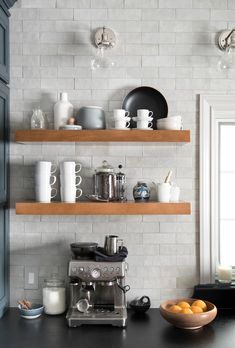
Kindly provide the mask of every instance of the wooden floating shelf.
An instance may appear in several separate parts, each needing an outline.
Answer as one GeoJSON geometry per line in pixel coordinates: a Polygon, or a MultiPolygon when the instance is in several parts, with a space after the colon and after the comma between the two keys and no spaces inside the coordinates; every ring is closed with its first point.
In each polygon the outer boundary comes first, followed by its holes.
{"type": "Polygon", "coordinates": [[[191,214],[191,204],[188,202],[166,203],[153,202],[137,203],[133,201],[123,202],[88,202],[66,203],[60,202],[42,203],[30,201],[16,202],[16,214],[23,215],[187,215],[191,214]]]}
{"type": "Polygon", "coordinates": [[[147,130],[141,130],[131,129],[130,131],[124,130],[107,130],[79,130],[81,131],[73,130],[17,130],[15,133],[15,141],[24,143],[25,142],[177,142],[190,142],[190,130],[155,130],[151,131],[147,130]]]}

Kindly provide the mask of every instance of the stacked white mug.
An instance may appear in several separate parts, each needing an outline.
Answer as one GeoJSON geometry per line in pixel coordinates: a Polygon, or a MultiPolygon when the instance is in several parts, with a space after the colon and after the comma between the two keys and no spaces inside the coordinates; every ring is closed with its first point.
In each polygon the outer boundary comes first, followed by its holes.
{"type": "Polygon", "coordinates": [[[131,128],[127,128],[130,126],[130,120],[131,118],[129,116],[130,113],[127,111],[123,109],[115,109],[114,111],[114,115],[115,129],[125,130],[129,130],[131,128]]]}
{"type": "Polygon", "coordinates": [[[69,203],[75,203],[77,198],[79,198],[82,194],[82,189],[77,187],[81,184],[82,180],[81,176],[77,175],[81,170],[82,167],[80,163],[76,163],[73,161],[67,161],[60,163],[60,183],[61,201],[69,203]]]}
{"type": "Polygon", "coordinates": [[[153,121],[153,116],[152,118],[153,112],[147,109],[138,109],[137,112],[137,117],[133,117],[133,120],[137,122],[137,129],[148,130],[152,130],[153,124],[152,119],[153,121]]]}
{"type": "Polygon", "coordinates": [[[40,161],[36,163],[35,174],[35,182],[36,186],[35,187],[36,201],[44,203],[50,203],[52,198],[56,197],[57,192],[56,188],[52,188],[52,186],[56,181],[56,177],[52,174],[56,172],[57,167],[50,162],[46,161],[40,161]]]}

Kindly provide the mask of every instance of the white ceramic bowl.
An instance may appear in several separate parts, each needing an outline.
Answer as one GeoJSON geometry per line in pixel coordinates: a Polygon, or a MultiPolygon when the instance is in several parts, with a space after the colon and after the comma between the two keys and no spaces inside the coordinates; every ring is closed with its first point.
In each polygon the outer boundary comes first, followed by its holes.
{"type": "Polygon", "coordinates": [[[166,118],[158,119],[157,121],[163,122],[174,121],[178,122],[182,122],[182,116],[178,115],[180,116],[171,116],[166,118]]]}
{"type": "Polygon", "coordinates": [[[165,123],[157,123],[157,129],[162,130],[160,129],[165,130],[181,130],[182,128],[182,124],[177,122],[169,122],[165,123]]]}

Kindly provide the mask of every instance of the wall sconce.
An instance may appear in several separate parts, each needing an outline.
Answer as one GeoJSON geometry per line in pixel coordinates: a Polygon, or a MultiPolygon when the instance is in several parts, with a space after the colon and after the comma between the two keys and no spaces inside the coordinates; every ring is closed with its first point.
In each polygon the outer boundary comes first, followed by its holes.
{"type": "Polygon", "coordinates": [[[235,69],[235,28],[231,29],[233,30],[225,30],[221,32],[218,38],[218,45],[220,49],[224,51],[224,53],[221,57],[218,62],[218,69],[222,71],[233,67],[233,65],[235,69]]]}
{"type": "Polygon", "coordinates": [[[103,27],[98,29],[95,34],[94,40],[97,48],[95,56],[91,59],[91,69],[94,70],[102,68],[110,68],[114,66],[115,64],[113,60],[111,58],[107,57],[106,50],[114,47],[116,43],[116,39],[115,34],[110,28],[103,27]]]}

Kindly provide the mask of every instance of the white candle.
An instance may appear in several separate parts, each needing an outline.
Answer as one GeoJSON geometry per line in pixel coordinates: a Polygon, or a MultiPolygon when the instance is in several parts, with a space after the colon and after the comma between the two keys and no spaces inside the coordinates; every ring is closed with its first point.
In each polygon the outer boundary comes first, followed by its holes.
{"type": "Polygon", "coordinates": [[[231,266],[223,265],[219,265],[218,268],[218,279],[220,283],[231,283],[232,279],[232,268],[231,266]]]}

